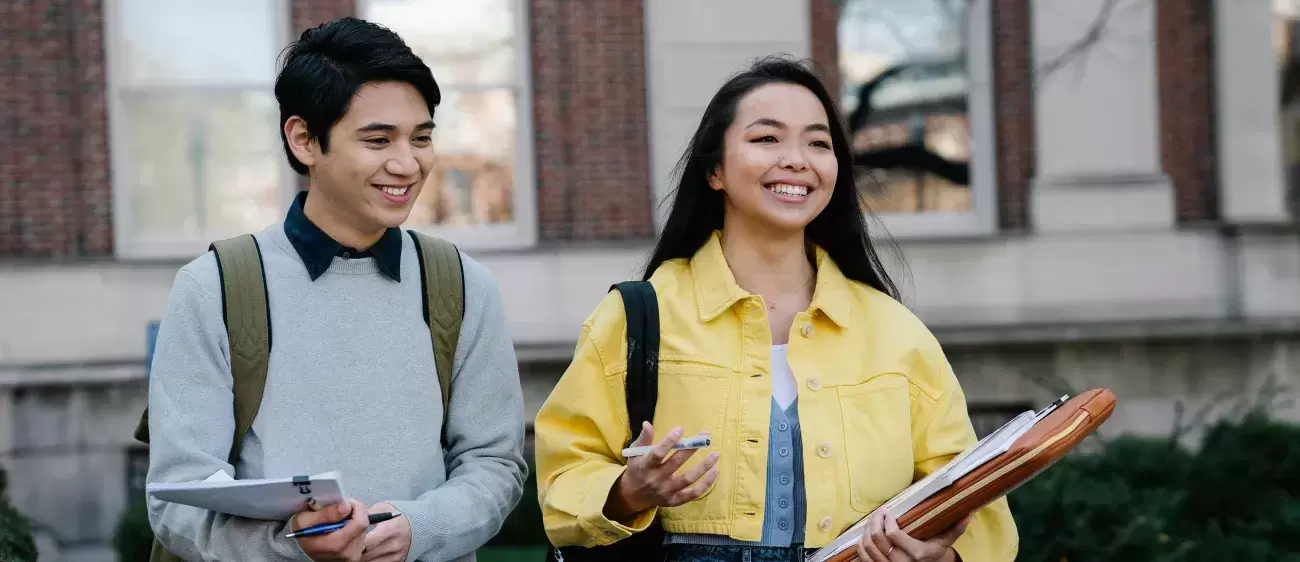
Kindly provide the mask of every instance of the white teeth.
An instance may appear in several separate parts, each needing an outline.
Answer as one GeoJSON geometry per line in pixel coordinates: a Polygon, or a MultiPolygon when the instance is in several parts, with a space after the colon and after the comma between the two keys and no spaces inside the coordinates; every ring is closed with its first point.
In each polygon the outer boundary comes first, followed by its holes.
{"type": "Polygon", "coordinates": [[[805,186],[799,186],[779,183],[768,186],[767,188],[777,193],[785,195],[802,197],[807,195],[809,189],[805,186]]]}
{"type": "Polygon", "coordinates": [[[409,189],[409,186],[405,187],[387,187],[387,186],[380,189],[387,194],[394,196],[402,196],[406,194],[409,189]]]}

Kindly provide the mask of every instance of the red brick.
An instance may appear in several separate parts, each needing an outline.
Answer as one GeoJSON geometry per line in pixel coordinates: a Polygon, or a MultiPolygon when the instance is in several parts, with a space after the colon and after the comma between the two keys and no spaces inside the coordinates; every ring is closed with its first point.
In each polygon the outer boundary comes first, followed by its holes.
{"type": "Polygon", "coordinates": [[[52,1],[0,2],[0,110],[0,257],[60,257],[109,255],[112,249],[111,194],[108,188],[107,112],[104,94],[105,88],[102,11],[99,0],[52,1]]]}
{"type": "Polygon", "coordinates": [[[633,0],[530,0],[532,73],[539,237],[544,241],[638,238],[653,235],[645,90],[645,59],[642,2],[633,0]]]}
{"type": "Polygon", "coordinates": [[[1029,223],[1028,198],[1036,164],[1032,48],[1030,0],[992,0],[993,46],[994,114],[997,163],[998,212],[1000,227],[1008,231],[1026,230],[1029,223]]]}
{"type": "Polygon", "coordinates": [[[293,33],[292,39],[296,40],[301,32],[321,24],[338,18],[356,15],[356,0],[292,0],[291,9],[291,22],[293,33]]]}
{"type": "Polygon", "coordinates": [[[1173,183],[1177,218],[1184,223],[1213,220],[1218,216],[1217,177],[1217,148],[1215,138],[1215,80],[1213,48],[1213,15],[1212,0],[1158,0],[1155,5],[1156,17],[1157,74],[1159,87],[1160,133],[1162,168],[1173,183]]]}
{"type": "Polygon", "coordinates": [[[843,0],[810,0],[810,31],[812,59],[819,69],[824,83],[833,94],[839,92],[840,80],[838,65],[838,19],[843,0]]]}

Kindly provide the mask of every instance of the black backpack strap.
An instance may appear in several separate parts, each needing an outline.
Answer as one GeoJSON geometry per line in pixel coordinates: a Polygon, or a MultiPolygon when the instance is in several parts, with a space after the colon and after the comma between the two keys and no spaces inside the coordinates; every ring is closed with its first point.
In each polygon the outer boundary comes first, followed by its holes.
{"type": "MultiPolygon", "coordinates": [[[[610,290],[619,290],[624,303],[628,348],[626,389],[625,393],[630,434],[628,444],[640,434],[642,421],[653,422],[657,401],[657,382],[660,339],[659,310],[655,290],[648,281],[627,281],[611,286],[610,290]]],[[[661,562],[665,560],[663,527],[656,525],[629,538],[607,546],[587,548],[573,546],[547,549],[545,562],[603,562],[616,560],[623,562],[661,562]]]]}
{"type": "Polygon", "coordinates": [[[625,309],[628,353],[627,362],[626,397],[630,435],[629,442],[636,439],[641,430],[642,422],[653,422],[657,398],[657,382],[660,339],[659,314],[656,294],[652,285],[645,281],[627,281],[612,286],[610,290],[617,290],[621,293],[625,309]]]}

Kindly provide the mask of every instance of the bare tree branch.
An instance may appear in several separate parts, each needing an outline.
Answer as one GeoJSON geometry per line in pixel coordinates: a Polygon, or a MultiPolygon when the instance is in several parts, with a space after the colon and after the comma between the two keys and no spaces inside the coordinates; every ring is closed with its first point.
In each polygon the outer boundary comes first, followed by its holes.
{"type": "Polygon", "coordinates": [[[1035,69],[1036,81],[1040,83],[1048,77],[1065,67],[1073,63],[1102,41],[1105,35],[1112,16],[1119,2],[1118,0],[1105,0],[1098,13],[1083,34],[1065,47],[1060,53],[1046,61],[1035,69]]]}

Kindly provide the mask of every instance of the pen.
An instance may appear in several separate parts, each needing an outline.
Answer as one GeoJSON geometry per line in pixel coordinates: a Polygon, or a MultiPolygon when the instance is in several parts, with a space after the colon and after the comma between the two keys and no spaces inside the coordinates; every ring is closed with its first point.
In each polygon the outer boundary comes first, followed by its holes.
{"type": "MultiPolygon", "coordinates": [[[[297,538],[321,535],[331,533],[345,527],[350,519],[333,523],[319,524],[286,534],[286,538],[297,538]]],[[[392,519],[401,515],[400,513],[388,512],[382,513],[369,514],[369,525],[374,525],[392,519]]]]}
{"type": "MultiPolygon", "coordinates": [[[[710,437],[706,435],[700,435],[686,438],[678,442],[672,450],[695,449],[707,447],[712,443],[710,437]]],[[[654,448],[654,446],[641,446],[624,449],[622,453],[625,458],[629,458],[649,454],[654,448]]]]}

